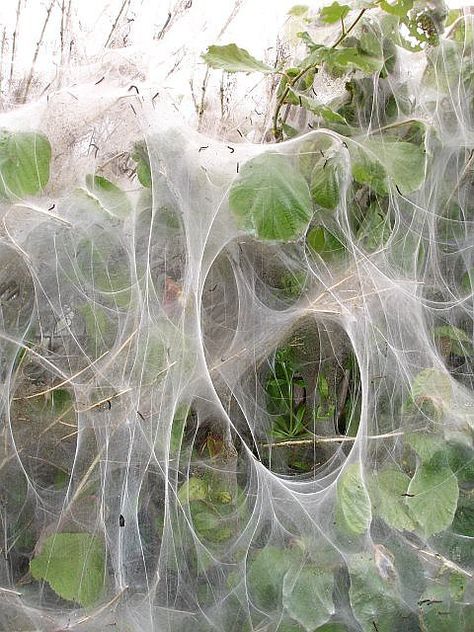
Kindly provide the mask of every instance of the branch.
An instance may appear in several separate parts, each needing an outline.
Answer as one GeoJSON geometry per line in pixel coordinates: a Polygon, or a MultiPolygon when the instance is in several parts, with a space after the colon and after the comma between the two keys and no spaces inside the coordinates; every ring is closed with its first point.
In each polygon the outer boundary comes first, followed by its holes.
{"type": "MultiPolygon", "coordinates": [[[[288,447],[304,445],[312,445],[320,443],[331,443],[354,442],[358,437],[337,436],[335,437],[330,437],[315,435],[314,434],[312,438],[281,441],[277,442],[260,444],[261,447],[265,448],[288,447]]],[[[365,438],[371,440],[376,440],[405,435],[405,431],[396,431],[379,435],[370,435],[365,438]]]]}
{"type": "MultiPolygon", "coordinates": [[[[280,132],[278,128],[278,120],[281,109],[290,90],[307,72],[319,64],[313,63],[302,69],[293,79],[289,80],[277,104],[273,118],[273,131],[274,137],[278,140],[280,136],[280,132]]],[[[352,24],[345,31],[344,29],[337,41],[331,46],[332,49],[336,48],[354,28],[363,16],[367,9],[362,9],[352,24]]]]}

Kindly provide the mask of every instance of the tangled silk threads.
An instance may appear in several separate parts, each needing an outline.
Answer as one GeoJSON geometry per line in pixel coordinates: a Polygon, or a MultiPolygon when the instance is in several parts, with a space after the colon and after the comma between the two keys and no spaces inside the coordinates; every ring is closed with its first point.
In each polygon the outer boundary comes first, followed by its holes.
{"type": "Polygon", "coordinates": [[[472,297],[473,181],[472,22],[463,19],[462,38],[445,38],[432,50],[426,69],[407,80],[392,68],[385,83],[369,74],[353,84],[352,91],[369,90],[373,98],[339,110],[354,131],[346,134],[339,120],[275,145],[223,142],[191,130],[140,85],[133,109],[113,92],[96,103],[94,94],[64,108],[65,93],[3,120],[0,141],[0,257],[2,441],[0,445],[0,513],[2,524],[0,571],[0,627],[5,630],[55,629],[192,630],[368,631],[468,629],[472,620],[472,297]],[[63,134],[78,125],[78,116],[94,111],[94,143],[63,134]],[[389,121],[381,124],[378,97],[391,85],[397,100],[389,121]]]}

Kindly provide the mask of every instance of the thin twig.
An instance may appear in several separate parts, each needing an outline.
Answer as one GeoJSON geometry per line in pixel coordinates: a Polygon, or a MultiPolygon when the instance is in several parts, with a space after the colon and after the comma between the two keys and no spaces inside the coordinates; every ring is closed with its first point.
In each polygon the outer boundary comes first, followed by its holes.
{"type": "Polygon", "coordinates": [[[107,610],[121,598],[124,593],[128,590],[128,586],[125,586],[122,590],[109,601],[98,608],[89,614],[83,617],[68,625],[68,629],[71,629],[88,621],[96,617],[103,612],[107,610]]]}
{"type": "MultiPolygon", "coordinates": [[[[3,65],[3,62],[6,45],[6,26],[3,30],[2,43],[1,47],[0,60],[0,64],[3,65]]],[[[3,73],[0,73],[0,94],[1,92],[1,87],[3,75],[3,73]]]]}
{"type": "MultiPolygon", "coordinates": [[[[301,78],[310,70],[316,67],[318,65],[313,63],[303,68],[292,80],[288,79],[286,87],[277,103],[273,117],[273,133],[275,138],[278,139],[279,137],[278,120],[280,112],[286,98],[290,91],[301,78]]],[[[346,37],[354,28],[363,16],[367,9],[362,9],[354,21],[345,32],[343,32],[336,42],[330,48],[335,49],[346,37]]]]}
{"type": "Polygon", "coordinates": [[[52,10],[56,0],[52,0],[47,12],[46,16],[40,36],[36,46],[33,58],[29,75],[25,89],[24,93],[23,100],[26,101],[31,83],[33,79],[35,67],[39,53],[40,48],[44,38],[45,33],[50,17],[52,10]]]}
{"type": "Polygon", "coordinates": [[[15,27],[12,40],[12,51],[9,81],[11,85],[13,75],[14,63],[15,54],[16,50],[16,41],[18,28],[19,20],[21,9],[21,1],[23,0],[18,0],[15,27]]]}
{"type": "Polygon", "coordinates": [[[11,595],[17,596],[21,596],[22,594],[23,593],[14,590],[2,587],[0,587],[0,592],[5,593],[11,595]]]}
{"type": "Polygon", "coordinates": [[[162,39],[164,35],[166,30],[171,22],[172,16],[171,12],[168,12],[167,18],[164,24],[157,37],[157,39],[162,39]]]}
{"type": "MultiPolygon", "coordinates": [[[[329,443],[352,442],[356,441],[357,437],[337,436],[339,437],[329,437],[318,435],[313,435],[313,437],[309,439],[299,439],[260,444],[261,447],[269,448],[298,446],[303,445],[311,445],[319,443],[329,443]]],[[[397,431],[395,432],[387,433],[380,435],[369,435],[365,438],[371,440],[376,440],[405,435],[405,431],[397,431]]]]}
{"type": "MultiPolygon", "coordinates": [[[[22,397],[12,398],[15,400],[22,400],[35,398],[44,395],[60,388],[66,384],[72,383],[70,382],[86,371],[108,354],[109,354],[109,351],[105,351],[101,356],[79,371],[58,384],[40,392],[29,395],[22,397]]],[[[31,349],[29,347],[25,347],[27,351],[33,354],[39,356],[43,360],[45,360],[41,355],[35,352],[31,349]]]]}
{"type": "Polygon", "coordinates": [[[445,566],[460,573],[469,578],[473,578],[473,574],[467,571],[452,561],[438,553],[434,553],[425,549],[421,548],[417,546],[413,543],[408,540],[406,540],[407,543],[421,553],[421,554],[434,559],[445,566]]]}
{"type": "Polygon", "coordinates": [[[206,69],[205,75],[203,81],[201,88],[201,99],[199,107],[198,116],[198,130],[200,128],[205,109],[205,98],[208,80],[209,80],[209,69],[206,69]]]}
{"type": "Polygon", "coordinates": [[[69,227],[72,227],[72,224],[68,221],[59,216],[31,203],[17,203],[13,205],[14,207],[25,208],[47,216],[69,227]]]}
{"type": "Polygon", "coordinates": [[[338,39],[332,46],[331,48],[335,48],[342,43],[342,42],[347,36],[355,27],[361,19],[366,11],[368,9],[362,9],[354,21],[349,27],[349,28],[342,32],[340,37],[338,39]]]}
{"type": "Polygon", "coordinates": [[[338,429],[338,423],[344,408],[347,398],[349,388],[350,380],[350,369],[346,369],[341,383],[341,387],[340,394],[338,400],[335,422],[335,428],[338,429]]]}
{"type": "Polygon", "coordinates": [[[104,48],[107,48],[110,43],[111,40],[118,23],[126,7],[126,5],[131,1],[129,0],[124,0],[122,4],[118,14],[112,26],[111,30],[105,43],[104,48]]]}

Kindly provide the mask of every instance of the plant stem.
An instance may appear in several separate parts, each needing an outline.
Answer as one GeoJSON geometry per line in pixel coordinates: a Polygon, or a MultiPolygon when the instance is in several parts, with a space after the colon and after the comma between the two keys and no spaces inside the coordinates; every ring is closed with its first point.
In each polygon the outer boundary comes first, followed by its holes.
{"type": "Polygon", "coordinates": [[[33,79],[35,67],[41,46],[42,45],[46,30],[55,1],[53,0],[49,6],[39,39],[38,39],[35,50],[31,65],[31,69],[29,75],[24,92],[23,102],[26,102],[27,96],[33,79]]]}
{"type": "MultiPolygon", "coordinates": [[[[279,116],[281,109],[288,94],[291,89],[308,71],[317,66],[317,64],[313,63],[302,69],[293,79],[289,79],[284,91],[278,100],[273,117],[273,134],[276,140],[279,140],[281,136],[281,131],[279,130],[278,123],[279,116]]],[[[330,48],[335,49],[346,37],[354,28],[363,16],[367,9],[362,9],[351,25],[345,30],[343,24],[343,31],[340,36],[330,48]]]]}
{"type": "MultiPolygon", "coordinates": [[[[288,447],[306,445],[312,445],[318,443],[329,443],[350,442],[354,442],[358,437],[350,437],[344,436],[330,437],[315,435],[312,438],[306,439],[282,441],[273,443],[268,443],[260,444],[263,448],[288,447]]],[[[403,436],[406,432],[402,431],[397,431],[378,435],[370,435],[365,438],[372,440],[377,440],[399,436],[403,436]]]]}
{"type": "Polygon", "coordinates": [[[357,16],[352,24],[350,25],[348,29],[342,32],[340,37],[338,39],[331,47],[333,49],[337,47],[355,27],[363,16],[367,9],[362,9],[357,16]]]}
{"type": "Polygon", "coordinates": [[[9,82],[11,86],[13,75],[15,57],[16,47],[16,41],[18,30],[19,19],[21,10],[21,1],[23,0],[18,0],[15,27],[12,40],[12,49],[10,69],[9,82]]]}

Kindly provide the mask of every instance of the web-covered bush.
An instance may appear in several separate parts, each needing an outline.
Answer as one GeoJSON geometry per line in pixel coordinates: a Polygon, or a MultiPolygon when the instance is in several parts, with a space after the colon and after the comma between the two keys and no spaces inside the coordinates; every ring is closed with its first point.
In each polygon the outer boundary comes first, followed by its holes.
{"type": "Polygon", "coordinates": [[[188,128],[160,96],[135,83],[103,93],[69,89],[2,117],[0,140],[0,327],[2,384],[0,618],[3,630],[189,630],[309,632],[470,630],[474,624],[472,583],[473,491],[473,377],[472,308],[474,155],[473,136],[473,20],[462,11],[448,12],[439,5],[401,0],[330,5],[319,11],[294,6],[290,17],[305,27],[291,61],[261,62],[236,44],[212,45],[203,56],[211,73],[259,72],[274,90],[267,106],[266,144],[249,143],[232,130],[222,139],[188,128]],[[337,81],[342,89],[323,100],[318,90],[337,81]],[[83,131],[94,127],[93,140],[83,131]]]}

